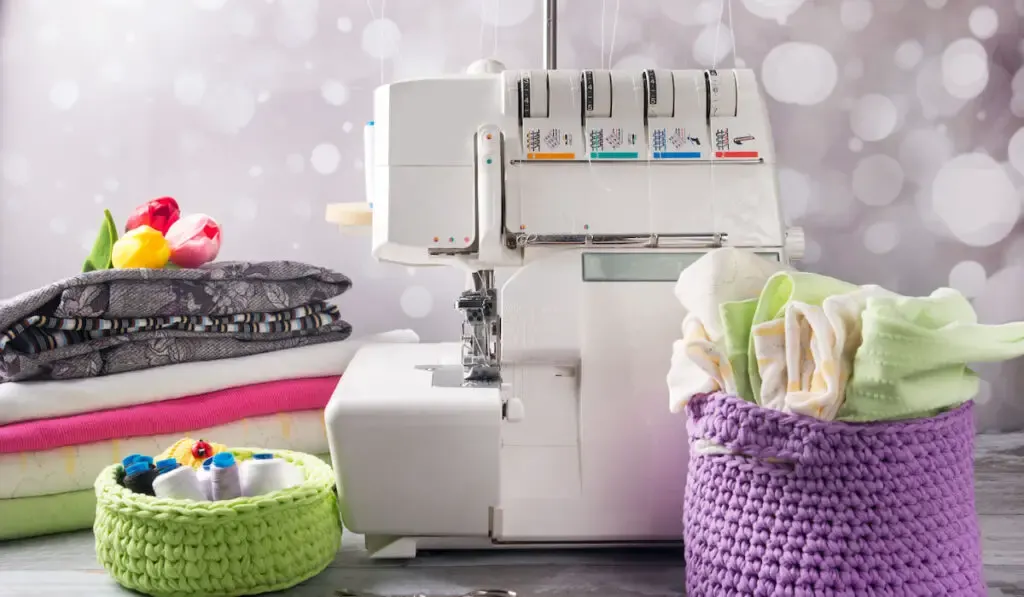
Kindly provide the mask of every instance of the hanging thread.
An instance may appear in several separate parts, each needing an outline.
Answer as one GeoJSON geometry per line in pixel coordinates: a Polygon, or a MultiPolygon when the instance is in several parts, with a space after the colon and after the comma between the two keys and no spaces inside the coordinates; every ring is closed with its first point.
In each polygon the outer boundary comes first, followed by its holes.
{"type": "MultiPolygon", "coordinates": [[[[380,63],[380,83],[382,86],[385,82],[385,59],[383,51],[379,59],[380,63]]],[[[385,17],[385,12],[386,0],[381,0],[380,7],[380,15],[379,20],[383,21],[385,17]]],[[[371,3],[370,0],[366,0],[367,7],[370,13],[371,19],[378,20],[371,3]]],[[[383,39],[383,31],[378,27],[378,43],[383,39]]]]}

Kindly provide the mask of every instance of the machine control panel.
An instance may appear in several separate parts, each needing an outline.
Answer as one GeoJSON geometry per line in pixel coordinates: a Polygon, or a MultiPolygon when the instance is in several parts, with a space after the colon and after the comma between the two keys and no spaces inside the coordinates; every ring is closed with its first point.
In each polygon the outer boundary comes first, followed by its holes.
{"type": "Polygon", "coordinates": [[[597,160],[718,161],[761,162],[765,157],[760,124],[765,118],[756,94],[752,72],[745,78],[733,70],[682,70],[649,69],[639,72],[596,70],[575,71],[563,70],[522,71],[516,75],[515,92],[521,130],[522,158],[528,161],[592,161],[597,160]]]}
{"type": "Polygon", "coordinates": [[[644,140],[642,92],[628,73],[601,70],[582,72],[580,79],[583,108],[584,137],[587,145],[585,159],[594,160],[634,160],[646,158],[646,149],[644,140]]]}
{"type": "Polygon", "coordinates": [[[709,124],[714,146],[713,158],[717,160],[757,160],[762,158],[762,132],[755,129],[752,120],[758,118],[759,114],[739,109],[740,99],[740,84],[735,71],[724,71],[708,70],[705,75],[707,82],[709,102],[709,124]]]}
{"type": "Polygon", "coordinates": [[[697,160],[708,159],[709,143],[707,122],[708,98],[702,71],[667,71],[649,70],[644,73],[645,92],[647,99],[646,121],[651,158],[657,160],[697,160]]]}
{"type": "Polygon", "coordinates": [[[527,160],[576,160],[584,157],[580,119],[582,101],[578,79],[572,71],[528,71],[521,74],[518,82],[519,112],[522,125],[523,152],[527,160]]]}

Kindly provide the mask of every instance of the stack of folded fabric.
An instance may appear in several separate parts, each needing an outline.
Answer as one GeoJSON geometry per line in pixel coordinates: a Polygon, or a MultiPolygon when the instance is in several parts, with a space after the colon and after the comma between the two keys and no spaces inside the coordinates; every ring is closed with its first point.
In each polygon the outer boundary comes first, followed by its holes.
{"type": "Polygon", "coordinates": [[[412,331],[397,331],[350,341],[351,327],[328,300],[348,290],[351,281],[336,272],[294,262],[263,263],[216,263],[193,269],[144,269],[106,270],[84,273],[0,303],[0,540],[87,528],[92,525],[95,503],[92,484],[102,468],[132,453],[157,454],[185,436],[236,446],[253,446],[325,454],[328,450],[322,412],[353,353],[366,342],[417,342],[412,331]]]}
{"type": "Polygon", "coordinates": [[[1024,355],[1024,322],[995,325],[980,325],[971,304],[960,292],[944,287],[925,297],[906,297],[873,285],[859,286],[822,275],[795,271],[743,249],[720,249],[707,254],[683,271],[676,287],[676,295],[687,311],[680,340],[676,340],[668,380],[671,410],[678,413],[694,395],[722,391],[767,408],[828,420],[855,422],[884,421],[930,417],[965,403],[977,394],[980,382],[967,363],[1003,361],[1024,355]]]}

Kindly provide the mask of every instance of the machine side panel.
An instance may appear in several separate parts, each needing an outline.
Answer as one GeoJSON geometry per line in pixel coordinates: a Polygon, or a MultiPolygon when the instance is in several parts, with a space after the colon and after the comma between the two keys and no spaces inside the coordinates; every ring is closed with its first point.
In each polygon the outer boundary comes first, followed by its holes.
{"type": "MultiPolygon", "coordinates": [[[[395,166],[472,166],[474,162],[474,136],[478,127],[483,124],[499,122],[502,118],[503,100],[500,76],[495,75],[416,80],[394,83],[386,87],[387,102],[378,95],[375,108],[377,126],[385,126],[376,139],[377,164],[395,166]]],[[[472,194],[472,187],[465,191],[472,194]]]]}
{"type": "Polygon", "coordinates": [[[501,402],[497,388],[438,387],[432,383],[433,373],[419,366],[454,365],[459,361],[459,344],[367,345],[355,355],[325,410],[325,420],[335,473],[342,496],[344,525],[354,532],[381,535],[416,536],[489,535],[491,509],[499,500],[499,427],[501,420],[501,402]]]}

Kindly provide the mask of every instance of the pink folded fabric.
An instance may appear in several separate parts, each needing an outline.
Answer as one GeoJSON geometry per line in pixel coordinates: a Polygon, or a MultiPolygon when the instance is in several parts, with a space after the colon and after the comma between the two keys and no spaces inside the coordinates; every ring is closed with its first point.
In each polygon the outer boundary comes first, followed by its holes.
{"type": "Polygon", "coordinates": [[[248,418],[283,412],[323,409],[327,404],[339,380],[339,375],[285,380],[235,387],[183,398],[141,405],[56,418],[22,422],[0,427],[0,453],[29,452],[131,437],[141,437],[189,431],[217,426],[248,418]]]}

